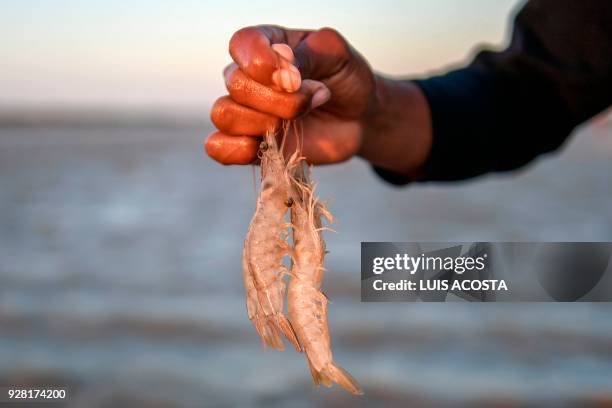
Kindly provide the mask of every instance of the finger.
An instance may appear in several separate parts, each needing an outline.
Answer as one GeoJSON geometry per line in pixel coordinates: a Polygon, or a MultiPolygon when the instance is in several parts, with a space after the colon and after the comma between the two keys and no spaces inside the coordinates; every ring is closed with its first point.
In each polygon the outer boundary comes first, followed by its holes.
{"type": "MultiPolygon", "coordinates": [[[[273,82],[270,86],[271,89],[278,91],[282,91],[292,93],[297,91],[301,86],[301,75],[296,67],[286,62],[287,65],[284,65],[284,67],[273,72],[272,77],[273,82]]],[[[234,62],[224,68],[223,73],[226,83],[227,84],[234,71],[238,67],[234,62]]],[[[277,45],[282,45],[280,44],[274,44],[273,48],[277,45]]]]}
{"type": "Polygon", "coordinates": [[[239,67],[248,76],[258,82],[268,86],[275,83],[272,77],[273,73],[281,67],[282,61],[281,54],[272,49],[272,44],[287,44],[293,51],[295,59],[295,64],[299,70],[302,79],[321,79],[328,78],[340,71],[351,58],[351,48],[347,41],[335,30],[330,28],[323,28],[316,31],[287,29],[276,26],[257,26],[242,29],[235,33],[230,42],[230,54],[239,67]]]}
{"type": "Polygon", "coordinates": [[[278,88],[280,90],[287,92],[294,92],[298,91],[301,85],[301,75],[298,69],[293,64],[295,60],[294,54],[291,48],[286,44],[274,44],[270,47],[282,58],[279,59],[280,63],[280,69],[275,70],[272,74],[272,81],[278,88]]]}
{"type": "Polygon", "coordinates": [[[249,135],[253,136],[258,135],[263,135],[268,131],[275,131],[280,128],[281,121],[278,117],[267,114],[239,104],[235,102],[227,95],[218,99],[213,106],[211,110],[211,119],[214,125],[222,132],[228,135],[238,135],[240,136],[249,135]]]}
{"type": "Polygon", "coordinates": [[[241,165],[249,164],[255,162],[257,158],[257,153],[261,139],[250,136],[232,136],[224,134],[220,132],[213,132],[207,138],[205,144],[205,150],[209,156],[218,162],[225,165],[230,165],[234,164],[241,165]]]}
{"type": "Polygon", "coordinates": [[[307,31],[297,30],[287,30],[277,26],[258,26],[256,27],[246,27],[236,32],[232,37],[230,41],[229,51],[232,58],[246,75],[258,82],[268,86],[273,84],[272,76],[273,72],[282,67],[282,59],[283,55],[276,52],[272,48],[272,44],[287,44],[291,47],[295,46],[307,33],[307,31]]]}
{"type": "Polygon", "coordinates": [[[302,75],[302,78],[315,79],[315,80],[329,78],[341,70],[351,58],[351,49],[348,43],[336,30],[329,28],[322,28],[320,30],[309,32],[293,49],[297,67],[302,75]]]}
{"type": "Polygon", "coordinates": [[[226,69],[225,74],[226,82],[226,86],[231,97],[235,102],[272,115],[286,119],[293,119],[305,113],[309,110],[320,106],[329,100],[331,95],[329,89],[322,83],[317,81],[307,80],[303,80],[299,91],[294,93],[278,92],[255,81],[247,77],[235,64],[226,69]]]}

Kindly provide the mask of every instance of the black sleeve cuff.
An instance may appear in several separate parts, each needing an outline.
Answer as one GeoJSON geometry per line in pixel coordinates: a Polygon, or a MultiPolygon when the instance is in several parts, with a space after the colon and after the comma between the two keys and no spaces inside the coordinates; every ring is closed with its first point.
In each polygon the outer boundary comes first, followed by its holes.
{"type": "Polygon", "coordinates": [[[418,181],[451,181],[469,178],[485,173],[493,167],[493,157],[484,153],[492,153],[487,147],[494,136],[492,132],[495,126],[494,97],[492,92],[495,88],[492,78],[487,73],[474,69],[460,69],[441,76],[415,81],[424,93],[430,108],[432,124],[432,145],[430,153],[418,181]]]}

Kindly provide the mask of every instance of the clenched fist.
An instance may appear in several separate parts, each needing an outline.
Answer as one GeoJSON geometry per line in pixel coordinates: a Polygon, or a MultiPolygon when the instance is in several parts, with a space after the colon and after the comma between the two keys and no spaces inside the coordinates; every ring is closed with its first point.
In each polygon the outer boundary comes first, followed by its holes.
{"type": "MultiPolygon", "coordinates": [[[[229,94],[218,99],[212,108],[211,119],[218,130],[208,136],[205,146],[207,153],[214,159],[223,164],[249,164],[256,160],[261,136],[269,130],[279,130],[282,120],[300,118],[303,134],[302,153],[311,164],[326,164],[342,162],[358,154],[377,165],[407,175],[415,172],[425,159],[430,143],[428,139],[429,114],[424,97],[414,84],[375,76],[365,59],[335,30],[326,28],[315,31],[286,29],[278,26],[258,26],[241,29],[232,36],[229,48],[233,63],[224,69],[225,84],[229,94]]],[[[292,140],[288,140],[287,150],[293,149],[292,140]]]]}

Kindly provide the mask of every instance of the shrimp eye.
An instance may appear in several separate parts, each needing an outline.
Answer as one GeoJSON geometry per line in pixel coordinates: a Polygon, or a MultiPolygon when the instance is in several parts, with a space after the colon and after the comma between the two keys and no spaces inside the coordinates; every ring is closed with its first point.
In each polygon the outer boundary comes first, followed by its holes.
{"type": "Polygon", "coordinates": [[[263,143],[262,141],[259,147],[260,151],[264,152],[268,150],[269,146],[268,146],[267,142],[263,141],[263,143]]]}
{"type": "Polygon", "coordinates": [[[292,206],[294,202],[293,198],[289,197],[291,198],[289,198],[285,201],[285,205],[288,207],[292,207],[292,206]]]}

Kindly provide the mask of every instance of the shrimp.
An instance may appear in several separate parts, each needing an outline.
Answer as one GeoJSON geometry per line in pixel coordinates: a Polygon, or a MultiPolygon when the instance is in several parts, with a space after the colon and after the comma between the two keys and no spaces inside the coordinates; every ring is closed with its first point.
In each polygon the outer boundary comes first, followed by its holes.
{"type": "MultiPolygon", "coordinates": [[[[283,258],[292,252],[287,242],[289,231],[289,225],[285,220],[285,216],[293,201],[290,192],[291,182],[283,155],[278,146],[273,132],[267,132],[265,139],[260,146],[262,179],[261,190],[257,201],[256,210],[251,222],[244,244],[243,255],[243,276],[246,292],[248,316],[262,339],[263,346],[268,345],[277,350],[284,350],[284,344],[280,335],[281,331],[298,352],[301,348],[291,324],[283,312],[283,307],[286,290],[284,275],[289,272],[283,264],[283,258]]],[[[291,158],[295,160],[296,154],[291,158]]]]}
{"type": "Polygon", "coordinates": [[[299,198],[291,208],[291,216],[294,246],[293,263],[288,291],[288,309],[290,319],[298,339],[305,352],[311,374],[316,385],[322,384],[329,388],[334,381],[353,394],[362,395],[363,391],[357,381],[345,370],[333,361],[327,317],[327,305],[329,301],[320,289],[324,273],[325,244],[322,238],[322,216],[331,222],[332,216],[323,204],[318,201],[314,194],[314,185],[309,183],[302,167],[301,174],[293,179],[295,188],[298,192],[299,198]]]}

